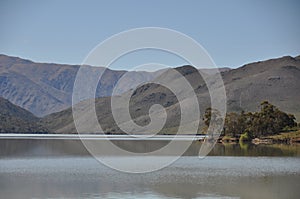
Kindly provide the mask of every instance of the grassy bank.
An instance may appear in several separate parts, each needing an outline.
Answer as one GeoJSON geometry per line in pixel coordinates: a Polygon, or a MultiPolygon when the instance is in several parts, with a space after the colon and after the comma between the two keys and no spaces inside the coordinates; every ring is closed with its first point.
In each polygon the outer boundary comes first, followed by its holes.
{"type": "Polygon", "coordinates": [[[273,143],[285,143],[289,144],[294,143],[300,143],[300,130],[296,130],[298,131],[285,132],[279,133],[281,134],[274,135],[263,137],[263,139],[268,139],[272,140],[273,143]]]}
{"type": "Polygon", "coordinates": [[[295,131],[283,132],[282,132],[278,134],[274,135],[267,136],[263,136],[258,138],[250,139],[247,141],[242,141],[245,140],[240,137],[244,135],[234,137],[226,135],[227,136],[221,136],[219,140],[219,142],[226,143],[232,143],[247,142],[251,142],[255,144],[276,144],[274,143],[283,144],[291,144],[300,143],[300,130],[295,131]]]}

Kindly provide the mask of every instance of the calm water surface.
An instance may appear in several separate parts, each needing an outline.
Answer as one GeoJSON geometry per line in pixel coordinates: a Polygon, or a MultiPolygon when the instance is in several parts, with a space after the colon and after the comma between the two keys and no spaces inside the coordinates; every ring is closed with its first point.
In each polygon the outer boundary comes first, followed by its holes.
{"type": "MultiPolygon", "coordinates": [[[[202,160],[197,157],[198,151],[201,146],[201,142],[194,142],[185,155],[168,167],[158,171],[144,174],[132,174],[124,173],[108,168],[91,157],[79,141],[73,140],[55,140],[1,139],[0,144],[0,198],[10,199],[27,198],[156,198],[160,199],[169,198],[300,198],[300,159],[299,146],[295,145],[261,145],[257,146],[251,145],[216,145],[211,154],[202,160]]],[[[137,152],[144,152],[156,150],[167,143],[167,141],[115,141],[115,145],[137,152]]],[[[157,161],[173,153],[162,156],[149,158],[138,156],[134,158],[140,161],[157,161]]],[[[120,159],[120,163],[126,161],[125,157],[111,156],[108,158],[120,159]]]]}

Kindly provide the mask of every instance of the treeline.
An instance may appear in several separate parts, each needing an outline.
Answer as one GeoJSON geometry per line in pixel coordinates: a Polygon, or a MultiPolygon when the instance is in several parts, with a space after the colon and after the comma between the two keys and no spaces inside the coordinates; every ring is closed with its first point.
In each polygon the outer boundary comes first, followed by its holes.
{"type": "MultiPolygon", "coordinates": [[[[279,110],[278,108],[267,101],[263,101],[260,105],[260,112],[247,112],[247,113],[243,111],[239,114],[234,112],[226,114],[223,130],[222,134],[234,137],[239,137],[242,135],[246,139],[265,136],[269,135],[273,135],[283,131],[297,126],[294,115],[285,113],[285,112],[279,110]]],[[[212,117],[216,117],[218,112],[209,108],[205,110],[204,121],[207,126],[208,126],[212,117]]]]}

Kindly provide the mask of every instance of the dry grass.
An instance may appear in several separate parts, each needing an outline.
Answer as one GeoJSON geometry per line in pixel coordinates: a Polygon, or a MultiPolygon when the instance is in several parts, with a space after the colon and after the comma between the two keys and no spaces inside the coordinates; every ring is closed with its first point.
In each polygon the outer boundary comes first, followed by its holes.
{"type": "Polygon", "coordinates": [[[296,130],[298,131],[286,132],[284,132],[277,135],[274,135],[265,137],[265,138],[269,138],[274,140],[275,141],[285,141],[293,139],[300,139],[300,130],[296,130]]]}

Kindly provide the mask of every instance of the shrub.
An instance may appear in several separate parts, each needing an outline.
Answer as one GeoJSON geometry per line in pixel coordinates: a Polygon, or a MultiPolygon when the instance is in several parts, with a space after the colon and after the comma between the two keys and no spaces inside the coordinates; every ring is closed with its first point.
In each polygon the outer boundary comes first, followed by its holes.
{"type": "Polygon", "coordinates": [[[246,133],[243,133],[240,137],[239,141],[242,142],[248,142],[252,140],[251,135],[250,137],[248,132],[244,132],[246,133]]]}

